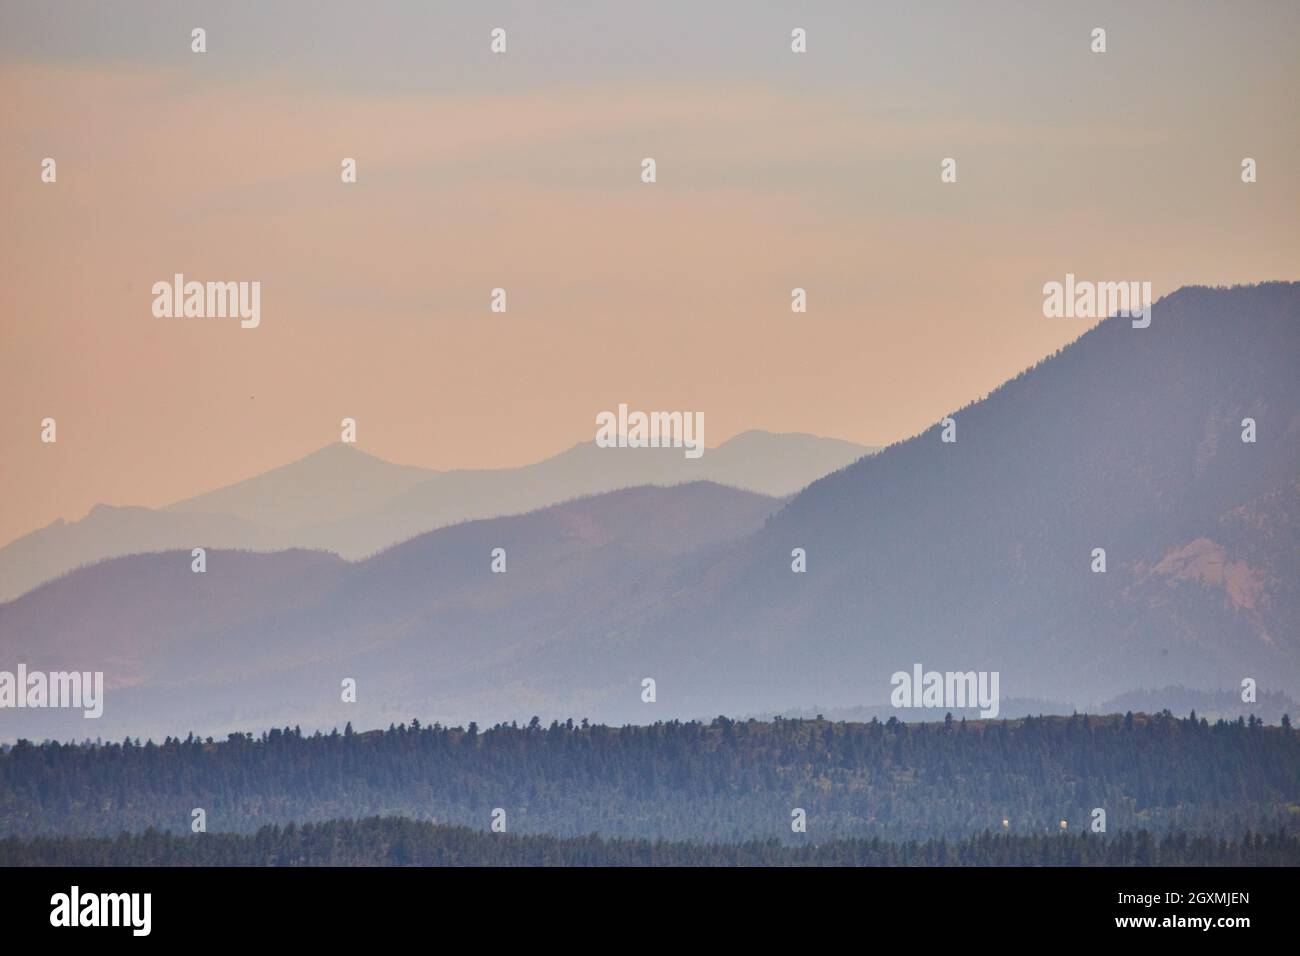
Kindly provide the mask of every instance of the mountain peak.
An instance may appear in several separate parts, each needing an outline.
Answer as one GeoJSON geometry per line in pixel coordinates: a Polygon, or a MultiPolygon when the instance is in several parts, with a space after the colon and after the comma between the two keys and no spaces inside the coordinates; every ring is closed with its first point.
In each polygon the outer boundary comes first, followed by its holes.
{"type": "Polygon", "coordinates": [[[390,463],[344,442],[333,442],[288,464],[229,486],[172,504],[165,510],[191,513],[198,512],[226,514],[270,528],[295,528],[348,517],[381,504],[438,473],[427,469],[390,463]]]}

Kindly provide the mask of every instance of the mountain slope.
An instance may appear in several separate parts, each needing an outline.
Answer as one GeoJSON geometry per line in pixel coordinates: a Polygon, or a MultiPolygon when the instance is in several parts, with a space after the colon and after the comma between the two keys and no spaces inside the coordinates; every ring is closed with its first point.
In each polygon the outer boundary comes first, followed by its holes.
{"type": "Polygon", "coordinates": [[[294,528],[319,522],[327,517],[336,519],[366,511],[436,474],[428,469],[393,464],[342,443],[328,445],[301,459],[261,475],[167,506],[166,511],[176,513],[224,514],[270,528],[294,528]]]}
{"type": "Polygon", "coordinates": [[[300,529],[298,539],[302,545],[332,550],[350,558],[364,557],[418,533],[460,521],[535,510],[570,498],[648,484],[666,486],[695,481],[708,481],[778,497],[791,495],[818,478],[875,450],[847,442],[794,433],[778,434],[751,430],[731,439],[696,459],[687,459],[680,448],[599,448],[592,442],[583,443],[549,459],[516,469],[457,470],[438,474],[362,515],[300,529]]]}
{"type": "MultiPolygon", "coordinates": [[[[581,621],[600,621],[595,611],[640,605],[683,563],[754,530],[780,506],[781,500],[704,482],[671,487],[639,487],[576,500],[526,515],[465,523],[423,535],[356,565],[328,553],[297,550],[267,554],[208,551],[206,573],[193,574],[188,551],[128,556],[84,568],[0,607],[0,670],[24,662],[30,670],[103,670],[108,688],[104,716],[96,721],[59,711],[6,711],[2,736],[157,734],[179,724],[212,730],[293,720],[313,726],[352,719],[361,725],[407,718],[431,699],[460,702],[490,691],[507,662],[555,650],[554,638],[581,621]],[[358,681],[358,704],[343,705],[339,687],[346,676],[358,681]],[[495,548],[505,549],[506,573],[491,572],[495,548]]],[[[519,693],[516,706],[554,706],[553,691],[541,688],[519,693]]]]}
{"type": "Polygon", "coordinates": [[[1300,283],[1230,289],[1185,288],[1157,303],[1150,329],[1112,318],[978,402],[956,412],[957,442],[943,443],[939,426],[816,481],[768,519],[769,502],[699,538],[683,539],[714,513],[703,491],[637,489],[503,522],[474,522],[415,539],[355,566],[278,567],[292,556],[249,556],[229,582],[212,557],[203,587],[221,591],[205,603],[189,596],[188,562],[171,558],[165,635],[104,624],[159,588],[143,564],[90,568],[0,609],[0,659],[49,655],[75,627],[85,648],[172,648],[122,663],[150,669],[135,691],[115,698],[132,719],[169,715],[173,731],[214,726],[354,721],[361,728],[411,716],[455,722],[582,716],[617,722],[782,709],[814,702],[830,707],[885,704],[897,670],[997,671],[1002,695],[1093,703],[1144,686],[1231,690],[1253,677],[1262,691],[1300,692],[1300,283]],[[487,574],[487,553],[498,545],[511,553],[508,575],[487,574]],[[358,704],[335,704],[343,676],[359,680],[358,704]],[[791,573],[791,549],[807,550],[807,573],[791,573]],[[1257,421],[1258,442],[1239,440],[1245,417],[1257,421]],[[1106,548],[1107,571],[1092,573],[1093,548],[1106,548]],[[641,699],[646,677],[656,681],[656,702],[641,699]]]}
{"type": "Polygon", "coordinates": [[[176,549],[235,547],[261,551],[282,550],[292,546],[292,534],[226,515],[200,514],[177,514],[141,507],[120,507],[98,504],[84,518],[74,522],[59,521],[17,539],[0,550],[0,600],[12,600],[44,582],[81,567],[120,555],[176,549]]]}
{"type": "Polygon", "coordinates": [[[750,431],[733,438],[695,460],[686,460],[680,449],[599,449],[592,443],[581,444],[541,462],[519,468],[437,471],[394,465],[343,444],[334,444],[281,468],[159,510],[99,506],[78,522],[59,521],[0,548],[0,600],[10,600],[72,569],[112,557],[196,546],[264,551],[303,548],[326,550],[357,560],[421,533],[467,520],[523,513],[581,496],[648,484],[670,485],[702,479],[774,496],[789,496],[817,478],[873,451],[851,443],[805,435],[750,431]]]}
{"type": "Polygon", "coordinates": [[[1237,688],[1244,677],[1294,694],[1300,677],[1300,283],[1229,289],[1188,288],[1161,300],[1150,328],[1138,331],[1121,319],[1106,320],[1061,352],[954,415],[958,441],[942,443],[939,426],[816,482],[681,599],[691,614],[667,613],[647,627],[681,636],[655,663],[710,713],[781,694],[827,704],[888,698],[890,674],[919,662],[934,670],[997,670],[1003,694],[1089,701],[1145,685],[1237,688]],[[708,633],[727,635],[728,680],[718,681],[718,666],[677,667],[677,655],[708,633]],[[807,548],[809,573],[790,574],[789,551],[807,548]],[[1092,548],[1106,548],[1107,572],[1091,572],[1092,548]],[[1258,442],[1239,439],[1246,416],[1257,420],[1258,442]]]}

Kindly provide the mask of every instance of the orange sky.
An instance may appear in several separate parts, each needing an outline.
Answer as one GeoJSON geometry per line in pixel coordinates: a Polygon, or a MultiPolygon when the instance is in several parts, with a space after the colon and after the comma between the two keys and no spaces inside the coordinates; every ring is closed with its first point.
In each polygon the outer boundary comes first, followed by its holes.
{"type": "Polygon", "coordinates": [[[622,74],[456,89],[306,83],[290,64],[224,71],[201,59],[5,58],[0,64],[1,285],[0,290],[0,543],[97,503],[161,505],[282,464],[337,438],[342,416],[358,419],[360,447],[391,460],[437,468],[517,465],[593,437],[595,413],[625,402],[634,408],[703,410],[711,446],[746,428],[805,431],[877,445],[909,436],[1079,335],[1089,321],[1043,319],[1041,285],[1072,271],[1082,278],[1151,280],[1157,296],[1186,283],[1222,284],[1298,278],[1296,76],[1241,40],[1210,64],[1120,50],[1038,77],[1035,90],[949,107],[930,82],[896,75],[889,88],[790,82],[786,72],[622,74]],[[243,331],[237,321],[153,318],[150,286],[178,271],[193,279],[261,281],[262,327],[243,331]],[[1247,154],[1259,160],[1260,182],[1241,185],[1238,163],[1247,154]],[[958,184],[939,184],[939,160],[958,158],[958,184]],[[809,313],[790,313],[791,287],[808,289],[809,313]],[[356,157],[360,182],[341,184],[339,161],[356,157]],[[657,158],[658,183],[639,182],[641,157],[657,158]],[[492,287],[508,289],[509,312],[489,312],[492,287]],[[39,181],[42,157],[58,159],[58,183],[39,181]],[[57,445],[39,442],[44,417],[58,419],[57,445]]]}

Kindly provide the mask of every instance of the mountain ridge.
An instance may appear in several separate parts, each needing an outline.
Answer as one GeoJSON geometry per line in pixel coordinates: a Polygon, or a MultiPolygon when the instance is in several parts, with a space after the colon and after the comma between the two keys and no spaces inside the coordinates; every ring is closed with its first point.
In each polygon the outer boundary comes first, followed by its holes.
{"type": "Polygon", "coordinates": [[[787,495],[835,465],[873,450],[847,442],[796,433],[751,431],[732,437],[694,462],[685,462],[671,449],[636,449],[647,454],[617,459],[592,457],[605,451],[583,442],[542,461],[516,468],[437,471],[391,463],[345,443],[331,443],[278,468],[160,508],[96,504],[84,518],[70,522],[59,519],[0,548],[0,601],[10,600],[73,569],[113,557],[178,548],[204,547],[272,551],[300,548],[331,551],[356,561],[424,532],[468,520],[524,513],[584,495],[646,484],[671,485],[716,476],[721,483],[767,495],[787,495]],[[274,522],[266,517],[278,509],[288,516],[274,522]],[[783,457],[790,462],[781,468],[773,464],[783,457]]]}
{"type": "MultiPolygon", "coordinates": [[[[607,515],[594,537],[582,507],[564,517],[519,515],[506,542],[493,526],[471,523],[416,538],[337,574],[323,564],[315,580],[302,559],[271,598],[237,575],[219,585],[239,619],[222,617],[222,608],[160,593],[179,630],[167,638],[177,649],[125,707],[137,714],[204,715],[205,726],[357,721],[374,726],[417,713],[448,722],[581,714],[601,721],[634,723],[711,713],[763,713],[814,699],[829,708],[881,705],[890,698],[892,673],[921,665],[941,671],[997,671],[1006,697],[1101,701],[1144,687],[1226,688],[1253,678],[1262,691],[1296,695],[1300,677],[1300,378],[1300,282],[1219,290],[1183,289],[1157,302],[1151,328],[1138,330],[1113,317],[954,415],[957,442],[943,443],[940,424],[815,481],[783,505],[770,501],[686,548],[639,551],[629,543],[682,534],[711,510],[702,493],[660,494],[623,523],[607,515]],[[510,572],[492,582],[485,555],[498,544],[510,551],[510,572]],[[334,702],[343,675],[369,690],[349,709],[334,702]],[[1257,419],[1259,441],[1240,441],[1242,418],[1257,419]],[[793,549],[806,551],[806,573],[792,573],[793,549]],[[1091,570],[1097,547],[1106,549],[1106,573],[1091,570]],[[655,703],[642,700],[645,678],[655,680],[655,703]]],[[[98,611],[79,618],[87,638],[131,600],[129,574],[98,611]]],[[[39,649],[60,637],[49,610],[25,618],[23,646],[39,649]]],[[[616,516],[625,500],[597,496],[594,506],[616,516]]],[[[15,619],[12,604],[0,606],[0,636],[15,619]]],[[[187,565],[173,561],[174,588],[185,588],[187,565]]]]}

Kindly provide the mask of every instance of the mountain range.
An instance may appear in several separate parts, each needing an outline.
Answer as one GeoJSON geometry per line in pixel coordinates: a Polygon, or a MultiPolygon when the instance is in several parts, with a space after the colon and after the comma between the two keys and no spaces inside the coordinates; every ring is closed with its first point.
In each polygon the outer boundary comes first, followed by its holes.
{"type": "Polygon", "coordinates": [[[1186,287],[1156,302],[1149,329],[1112,317],[977,402],[951,412],[953,442],[941,424],[818,479],[787,501],[706,482],[604,493],[525,514],[445,526],[353,563],[324,552],[209,552],[206,574],[192,574],[188,551],[123,557],[74,572],[0,607],[0,659],[46,669],[104,669],[110,690],[101,721],[67,720],[67,714],[22,712],[22,734],[204,733],[277,724],[378,726],[414,716],[443,723],[582,716],[614,723],[770,711],[817,702],[830,709],[886,704],[895,671],[997,671],[1003,695],[1090,703],[1152,686],[1236,692],[1247,678],[1263,692],[1297,695],[1300,673],[1300,282],[1229,288],[1186,287]],[[506,549],[507,573],[489,568],[493,548],[506,549]],[[356,703],[339,698],[343,679],[356,680],[356,703]],[[792,571],[794,548],[806,553],[806,572],[792,571]],[[1244,419],[1253,419],[1256,441],[1243,441],[1244,419]]]}
{"type": "Polygon", "coordinates": [[[269,551],[297,548],[325,550],[355,561],[424,532],[468,520],[522,513],[586,495],[640,485],[668,485],[705,480],[781,498],[875,449],[843,441],[803,434],[750,431],[734,437],[692,461],[677,448],[604,449],[587,442],[540,462],[517,468],[438,471],[390,463],[338,442],[273,471],[157,509],[98,505],[77,522],[59,520],[0,548],[0,601],[12,599],[71,570],[116,556],[198,547],[269,551]]]}

